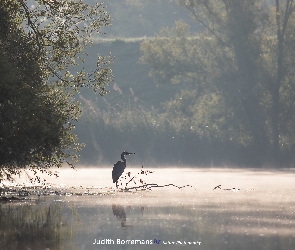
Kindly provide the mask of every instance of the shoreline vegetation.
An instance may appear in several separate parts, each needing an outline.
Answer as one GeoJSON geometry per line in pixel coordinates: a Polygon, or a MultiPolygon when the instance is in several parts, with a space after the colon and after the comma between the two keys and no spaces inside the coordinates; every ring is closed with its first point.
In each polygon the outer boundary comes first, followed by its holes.
{"type": "MultiPolygon", "coordinates": [[[[114,82],[109,85],[110,92],[101,99],[88,91],[81,91],[77,98],[82,106],[82,117],[76,125],[75,132],[78,136],[80,143],[86,143],[80,154],[80,163],[85,165],[110,164],[116,161],[118,155],[123,149],[137,151],[139,162],[166,165],[177,165],[226,166],[253,167],[262,168],[268,165],[281,168],[294,166],[294,155],[291,147],[287,144],[281,149],[279,157],[274,162],[271,144],[265,144],[262,150],[253,142],[253,138],[243,130],[232,132],[230,127],[226,129],[228,121],[226,117],[222,117],[222,110],[210,115],[218,105],[219,99],[215,100],[213,96],[200,97],[200,102],[204,102],[204,105],[194,103],[196,91],[191,83],[185,81],[175,84],[168,82],[157,82],[150,74],[151,68],[141,60],[143,53],[142,44],[157,39],[150,37],[141,37],[131,38],[116,37],[112,38],[94,38],[92,47],[86,52],[90,54],[110,52],[114,59],[111,66],[115,77],[114,82]],[[224,124],[220,127],[217,122],[221,119],[224,124]],[[184,115],[192,114],[191,120],[184,115]],[[211,99],[212,103],[206,102],[211,99]]],[[[92,67],[90,62],[86,67],[92,67]]]]}

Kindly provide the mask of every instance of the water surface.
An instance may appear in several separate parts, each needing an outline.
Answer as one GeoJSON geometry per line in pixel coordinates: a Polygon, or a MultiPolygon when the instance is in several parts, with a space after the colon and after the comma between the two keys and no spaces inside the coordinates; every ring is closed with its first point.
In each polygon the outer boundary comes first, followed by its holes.
{"type": "MultiPolygon", "coordinates": [[[[65,191],[56,195],[33,195],[26,201],[1,202],[0,207],[0,245],[7,249],[80,249],[208,249],[295,249],[295,194],[294,190],[295,170],[266,170],[220,169],[164,168],[152,169],[154,173],[146,175],[137,175],[136,183],[130,182],[127,187],[142,185],[140,178],[147,183],[155,183],[159,185],[172,184],[179,186],[188,185],[192,186],[180,189],[172,186],[143,191],[121,192],[115,190],[111,178],[111,169],[102,168],[77,168],[77,171],[65,169],[59,170],[60,175],[58,179],[51,177],[46,179],[50,186],[44,187],[65,191]],[[221,184],[220,188],[213,189],[221,184]]],[[[140,168],[130,168],[131,176],[140,171],[140,168]]],[[[27,181],[26,177],[22,177],[19,183],[23,183],[27,181]]]]}

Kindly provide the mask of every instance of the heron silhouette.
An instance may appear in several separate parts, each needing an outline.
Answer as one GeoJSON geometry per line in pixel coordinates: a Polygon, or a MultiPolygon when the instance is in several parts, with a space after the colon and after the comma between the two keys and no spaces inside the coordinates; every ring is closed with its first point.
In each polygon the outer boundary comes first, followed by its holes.
{"type": "Polygon", "coordinates": [[[126,160],[125,155],[135,154],[136,153],[131,153],[124,151],[123,151],[121,155],[121,157],[122,161],[117,161],[119,162],[115,163],[112,171],[112,175],[113,183],[116,183],[116,187],[118,187],[118,180],[124,171],[126,167],[126,160]]]}

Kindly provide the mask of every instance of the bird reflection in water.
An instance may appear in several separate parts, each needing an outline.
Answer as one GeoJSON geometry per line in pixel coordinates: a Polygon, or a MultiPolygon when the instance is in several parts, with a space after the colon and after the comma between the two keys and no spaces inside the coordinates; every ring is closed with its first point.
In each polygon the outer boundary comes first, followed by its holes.
{"type": "MultiPolygon", "coordinates": [[[[115,217],[121,220],[121,226],[124,227],[133,227],[133,225],[127,225],[126,222],[126,213],[124,207],[120,205],[114,204],[112,206],[113,213],[115,217]]],[[[141,213],[143,216],[144,208],[144,207],[140,207],[141,213]]]]}
{"type": "Polygon", "coordinates": [[[121,226],[124,227],[133,227],[133,225],[127,225],[126,222],[126,215],[124,207],[120,205],[113,204],[112,207],[113,213],[115,217],[121,220],[121,226]]]}

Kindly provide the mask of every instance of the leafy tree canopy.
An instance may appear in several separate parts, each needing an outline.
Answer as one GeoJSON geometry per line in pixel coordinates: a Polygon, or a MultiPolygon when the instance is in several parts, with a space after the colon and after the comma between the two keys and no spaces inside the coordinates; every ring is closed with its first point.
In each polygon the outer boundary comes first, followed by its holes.
{"type": "Polygon", "coordinates": [[[183,125],[196,131],[199,135],[217,138],[228,141],[234,140],[239,143],[252,147],[257,156],[261,158],[272,155],[274,162],[282,158],[281,152],[287,152],[291,153],[294,148],[294,100],[294,63],[294,4],[292,0],[284,1],[277,0],[272,5],[268,1],[216,0],[178,0],[179,4],[185,7],[198,24],[202,24],[206,30],[197,34],[191,34],[187,25],[181,21],[176,23],[174,28],[161,30],[155,38],[142,43],[143,61],[151,66],[151,74],[159,82],[186,83],[187,87],[174,99],[165,104],[167,117],[171,123],[183,125]]]}
{"type": "Polygon", "coordinates": [[[76,141],[76,136],[71,132],[79,116],[79,106],[74,97],[75,93],[82,87],[89,87],[103,95],[107,92],[105,87],[112,79],[112,72],[109,67],[110,57],[98,56],[96,69],[92,72],[87,72],[83,69],[74,73],[75,67],[83,63],[86,56],[83,51],[86,47],[91,45],[91,35],[100,31],[100,28],[110,23],[110,18],[101,3],[91,7],[81,1],[50,0],[32,1],[30,6],[25,0],[2,0],[0,8],[0,142],[0,177],[9,178],[14,174],[20,173],[23,169],[28,168],[35,172],[39,170],[51,174],[50,167],[55,166],[60,167],[66,162],[72,166],[77,157],[76,153],[82,148],[76,141]]]}

